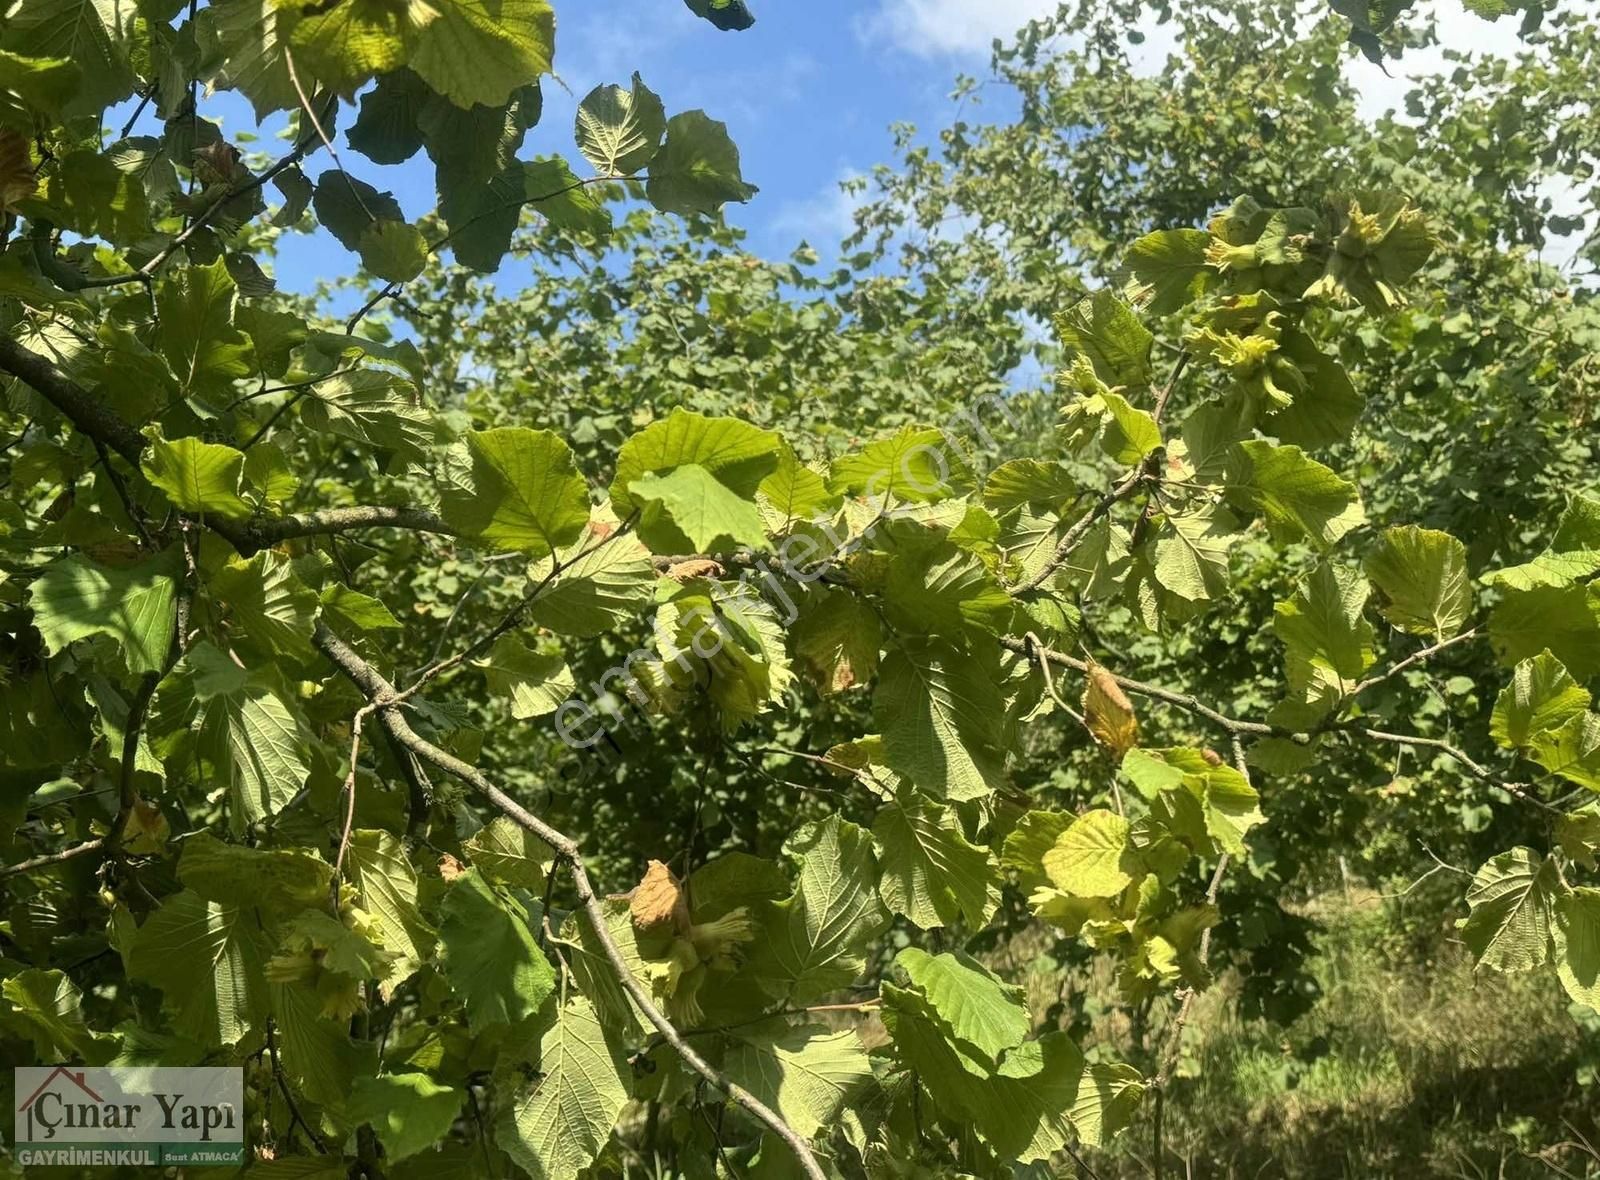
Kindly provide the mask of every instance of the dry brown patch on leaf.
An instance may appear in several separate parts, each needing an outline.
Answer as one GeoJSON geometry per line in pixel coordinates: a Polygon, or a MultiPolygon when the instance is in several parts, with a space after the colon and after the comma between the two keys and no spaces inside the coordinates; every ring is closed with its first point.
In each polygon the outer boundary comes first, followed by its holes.
{"type": "Polygon", "coordinates": [[[720,577],[724,572],[723,566],[715,560],[707,558],[694,558],[670,565],[666,572],[667,576],[675,580],[682,582],[702,577],[720,577]]]}
{"type": "Polygon", "coordinates": [[[657,860],[651,860],[641,881],[632,894],[630,902],[630,916],[637,931],[644,932],[655,931],[670,925],[679,929],[688,929],[689,917],[687,901],[680,883],[665,863],[657,860]]]}
{"type": "Polygon", "coordinates": [[[466,866],[458,859],[449,853],[441,854],[439,862],[439,869],[441,877],[447,883],[452,882],[464,874],[467,870],[466,866]]]}
{"type": "Polygon", "coordinates": [[[1118,761],[1138,743],[1138,722],[1131,702],[1111,673],[1100,664],[1090,663],[1088,670],[1083,705],[1086,723],[1092,735],[1110,750],[1118,761]]]}

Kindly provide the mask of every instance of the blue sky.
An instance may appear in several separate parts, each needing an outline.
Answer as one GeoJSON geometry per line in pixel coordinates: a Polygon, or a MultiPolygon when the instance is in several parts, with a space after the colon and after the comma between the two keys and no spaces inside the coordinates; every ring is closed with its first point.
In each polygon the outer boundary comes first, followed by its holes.
{"type": "MultiPolygon", "coordinates": [[[[525,142],[521,155],[562,153],[584,169],[573,143],[573,117],[577,101],[597,83],[625,83],[633,69],[662,97],[669,113],[696,108],[726,122],[741,153],[744,176],[761,190],[748,205],[727,207],[729,219],[749,231],[749,246],[767,256],[784,256],[805,237],[824,247],[848,233],[850,203],[838,190],[838,181],[892,158],[891,123],[908,120],[930,133],[948,121],[954,108],[949,96],[958,73],[985,72],[991,38],[1050,6],[1040,0],[883,0],[868,4],[821,0],[752,0],[757,22],[748,30],[724,33],[696,17],[678,0],[569,0],[557,4],[556,79],[545,79],[543,118],[525,142]]],[[[281,286],[306,291],[322,276],[354,270],[339,247],[321,234],[283,239],[275,269],[281,286]]],[[[349,152],[346,165],[369,182],[393,191],[410,217],[433,208],[432,167],[421,154],[401,166],[378,167],[349,152]]],[[[233,96],[219,94],[204,105],[232,131],[256,130],[249,108],[233,96]]],[[[306,164],[313,175],[330,165],[325,152],[306,164]]],[[[353,122],[354,110],[345,108],[343,123],[353,122]]],[[[264,136],[277,129],[276,123],[258,129],[264,136]]]]}
{"type": "MultiPolygon", "coordinates": [[[[839,180],[893,159],[889,124],[906,120],[929,136],[952,118],[951,90],[958,73],[986,75],[990,40],[1055,7],[1053,0],[753,0],[757,23],[743,32],[722,32],[692,15],[680,0],[557,0],[556,79],[545,79],[545,114],[524,145],[522,155],[562,153],[583,167],[572,142],[572,117],[578,99],[596,84],[625,81],[636,68],[672,112],[700,107],[727,124],[742,153],[744,177],[762,190],[747,206],[729,206],[729,219],[748,230],[750,247],[771,258],[785,255],[804,237],[825,248],[849,230],[850,201],[838,191],[839,180]]],[[[276,268],[282,286],[308,290],[319,276],[352,272],[354,261],[320,232],[314,238],[285,238],[276,268]]],[[[1347,70],[1363,94],[1363,113],[1370,116],[1400,104],[1408,75],[1446,68],[1440,49],[1411,53],[1390,77],[1353,55],[1347,70]]],[[[378,167],[351,153],[346,160],[357,174],[396,193],[409,217],[421,216],[433,206],[432,168],[421,154],[402,166],[378,167]]],[[[1456,0],[1445,0],[1437,9],[1446,45],[1480,51],[1516,45],[1505,20],[1494,25],[1464,14],[1456,0]]],[[[231,95],[219,95],[209,104],[233,132],[254,126],[247,107],[231,95]]],[[[978,94],[983,107],[968,116],[1003,119],[1012,113],[1004,91],[989,87],[978,94]]],[[[1154,27],[1141,51],[1148,69],[1158,69],[1172,40],[1154,27]]],[[[329,165],[324,152],[307,165],[314,174],[329,165]]]]}

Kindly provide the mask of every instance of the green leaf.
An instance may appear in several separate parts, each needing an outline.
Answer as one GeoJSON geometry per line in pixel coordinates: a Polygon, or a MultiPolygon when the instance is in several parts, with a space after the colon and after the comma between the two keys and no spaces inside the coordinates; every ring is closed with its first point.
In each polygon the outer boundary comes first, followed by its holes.
{"type": "Polygon", "coordinates": [[[517,1095],[497,1130],[497,1140],[515,1162],[537,1180],[574,1180],[593,1163],[610,1139],[619,1116],[629,1097],[627,1055],[612,1043],[593,1005],[583,996],[572,992],[554,1010],[540,1041],[537,1058],[541,1075],[517,1095]]]}
{"type": "Polygon", "coordinates": [[[478,536],[498,550],[521,550],[542,557],[579,539],[590,516],[586,483],[577,471],[569,446],[554,432],[515,426],[468,433],[458,465],[463,468],[441,500],[444,518],[468,534],[478,536]]]}
{"type": "Polygon", "coordinates": [[[1491,859],[1476,872],[1466,898],[1471,914],[1458,922],[1462,939],[1480,963],[1504,972],[1530,971],[1549,962],[1557,930],[1556,905],[1566,891],[1553,860],[1542,860],[1534,851],[1519,847],[1491,859]]]}
{"type": "Polygon", "coordinates": [[[506,817],[500,815],[479,831],[463,845],[472,863],[488,881],[515,888],[523,888],[532,893],[542,892],[546,882],[546,866],[553,861],[553,852],[542,840],[506,817]]]}
{"type": "MultiPolygon", "coordinates": [[[[563,635],[587,637],[605,633],[637,617],[652,599],[656,577],[647,549],[631,534],[603,541],[590,533],[557,555],[563,569],[534,600],[528,611],[530,619],[563,635]]],[[[532,564],[529,573],[534,580],[544,579],[554,559],[547,557],[532,564]]]]}
{"type": "Polygon", "coordinates": [[[785,845],[785,853],[802,864],[794,893],[783,901],[762,903],[760,918],[762,932],[751,948],[751,969],[764,991],[792,1006],[803,1005],[856,980],[865,968],[864,947],[887,926],[891,917],[879,901],[875,886],[878,874],[869,834],[835,815],[822,822],[805,825],[792,834],[785,845]]]}
{"type": "Polygon", "coordinates": [[[676,467],[666,475],[649,473],[628,484],[628,493],[649,512],[664,516],[690,541],[690,552],[714,553],[743,546],[758,549],[768,547],[760,513],[753,499],[745,499],[723,484],[705,467],[692,463],[676,467]]]}
{"type": "Polygon", "coordinates": [[[341,1107],[351,1094],[357,1077],[376,1072],[376,1044],[370,1041],[354,1042],[347,1032],[348,1022],[323,1016],[323,999],[315,989],[305,983],[269,984],[269,1001],[272,1015],[278,1027],[283,1070],[294,1085],[311,1101],[323,1106],[341,1107]]]}
{"type": "Polygon", "coordinates": [[[127,959],[128,973],[159,988],[171,1017],[173,1032],[209,1047],[232,1045],[263,1020],[268,1008],[265,962],[271,948],[252,907],[209,901],[189,890],[167,897],[139,929],[127,959]]]}
{"type": "Polygon", "coordinates": [[[347,0],[331,6],[305,7],[279,0],[280,21],[294,19],[289,37],[297,67],[331,90],[350,96],[372,78],[403,66],[415,51],[421,29],[437,17],[439,9],[424,3],[397,3],[392,0],[347,0]]]}
{"type": "Polygon", "coordinates": [[[380,921],[382,947],[395,957],[391,972],[379,989],[384,998],[419,969],[431,954],[438,936],[420,911],[418,879],[399,839],[386,831],[358,830],[353,832],[345,864],[355,889],[357,905],[380,921]]]}
{"type": "Polygon", "coordinates": [[[312,429],[392,452],[408,460],[420,460],[432,449],[440,435],[435,415],[423,402],[414,384],[400,376],[375,369],[363,369],[329,376],[317,383],[315,394],[301,402],[301,421],[312,429]]]}
{"type": "Polygon", "coordinates": [[[302,718],[270,669],[247,670],[206,641],[194,644],[156,691],[153,732],[162,736],[154,743],[175,781],[185,781],[198,770],[206,767],[228,785],[228,816],[235,834],[283,809],[304,784],[309,772],[306,751],[309,741],[302,718]]]}
{"type": "Polygon", "coordinates": [[[1561,662],[1546,650],[1517,664],[1512,680],[1498,695],[1490,722],[1491,736],[1503,746],[1523,748],[1531,745],[1537,736],[1555,731],[1587,711],[1591,703],[1591,694],[1575,682],[1561,662]]]}
{"type": "Polygon", "coordinates": [[[886,907],[924,929],[964,922],[974,932],[984,926],[998,905],[997,866],[991,852],[966,840],[954,810],[915,795],[904,801],[890,803],[880,809],[871,827],[882,875],[877,887],[886,907]]]}
{"type": "Polygon", "coordinates": [[[318,222],[347,249],[358,250],[363,235],[371,226],[380,221],[405,222],[404,212],[390,192],[381,192],[365,182],[342,171],[329,169],[318,179],[313,199],[313,206],[318,222]]]}
{"type": "Polygon", "coordinates": [[[619,518],[627,518],[640,504],[629,489],[634,481],[652,473],[665,474],[684,464],[699,464],[742,499],[753,499],[764,478],[778,468],[781,439],[775,433],[730,417],[708,417],[676,407],[665,419],[656,421],[624,442],[618,453],[616,471],[610,490],[612,505],[619,518]]]}
{"type": "Polygon", "coordinates": [[[31,1040],[37,1060],[44,1062],[76,1059],[92,1065],[104,1064],[116,1056],[121,1041],[114,1035],[93,1031],[84,1020],[81,992],[63,971],[29,968],[12,975],[0,984],[0,1028],[18,1037],[31,1040]]]}
{"type": "Polygon", "coordinates": [[[576,692],[575,681],[560,652],[534,651],[515,635],[506,635],[498,639],[485,657],[472,662],[483,671],[489,691],[495,695],[510,698],[512,718],[522,720],[543,716],[555,711],[576,692]]]}
{"type": "Polygon", "coordinates": [[[287,65],[284,42],[279,33],[280,23],[273,0],[220,0],[201,9],[196,16],[196,37],[201,51],[202,77],[218,89],[235,89],[250,101],[258,121],[276,111],[294,109],[299,101],[287,65]]]}
{"type": "Polygon", "coordinates": [[[629,91],[615,85],[598,85],[580,102],[576,116],[575,133],[579,150],[601,176],[628,176],[647,166],[658,151],[667,125],[661,100],[644,84],[636,71],[629,91]]]}
{"type": "Polygon", "coordinates": [[[180,883],[206,900],[249,907],[270,919],[326,904],[332,877],[331,867],[310,849],[262,849],[227,843],[207,832],[197,832],[185,838],[178,873],[180,883]]]}
{"type": "Polygon", "coordinates": [[[1075,1140],[1096,1144],[1113,1134],[1142,1096],[1136,1075],[1116,1065],[1087,1068],[1082,1054],[1064,1032],[1052,1032],[1009,1053],[992,1077],[978,1076],[948,1040],[925,998],[917,992],[885,983],[883,1018],[901,1060],[928,1090],[940,1112],[954,1124],[973,1127],[999,1154],[1023,1164],[1043,1160],[1075,1140]]]}
{"type": "Polygon", "coordinates": [[[612,224],[610,212],[590,188],[574,174],[565,160],[558,157],[548,157],[527,162],[524,168],[524,189],[528,205],[558,228],[603,237],[610,233],[612,224]]]}
{"type": "Polygon", "coordinates": [[[822,1128],[832,1126],[845,1108],[872,1079],[872,1069],[857,1032],[850,1029],[832,1031],[820,1025],[790,1025],[777,1020],[737,1031],[723,1063],[727,1075],[773,1109],[804,1139],[813,1139],[822,1128]]]}
{"type": "Polygon", "coordinates": [[[1239,462],[1230,465],[1225,493],[1242,507],[1263,513],[1273,536],[1286,542],[1306,538],[1325,549],[1366,519],[1355,486],[1293,446],[1280,446],[1261,440],[1248,440],[1238,445],[1239,462]]]}
{"type": "MultiPolygon", "coordinates": [[[[1042,866],[1042,859],[1075,818],[1071,813],[1057,811],[1032,810],[1023,815],[1012,832],[1007,835],[1003,846],[1001,860],[1002,866],[1019,873],[1019,883],[1025,894],[1049,882],[1042,866]]],[[[1139,752],[1134,750],[1124,759],[1123,770],[1127,769],[1130,759],[1139,752]]]]}
{"type": "Polygon", "coordinates": [[[463,1092],[455,1087],[440,1084],[420,1073],[357,1076],[345,1113],[353,1125],[368,1124],[378,1133],[387,1159],[395,1163],[418,1154],[445,1139],[462,1107],[463,1092]]]}
{"type": "Polygon", "coordinates": [[[1364,565],[1370,581],[1387,598],[1380,608],[1385,617],[1399,629],[1443,640],[1457,634],[1471,611],[1472,598],[1464,544],[1447,533],[1410,526],[1386,528],[1377,549],[1368,554],[1364,565]]]}
{"type": "Polygon", "coordinates": [[[907,425],[892,436],[876,440],[859,451],[840,457],[833,462],[828,485],[835,492],[875,499],[921,503],[940,501],[967,489],[972,483],[969,466],[941,430],[907,425]]]}
{"type": "Polygon", "coordinates": [[[1362,617],[1369,590],[1366,581],[1357,571],[1323,563],[1303,582],[1292,599],[1275,605],[1274,632],[1284,644],[1287,676],[1292,691],[1315,699],[1329,692],[1338,697],[1350,691],[1375,660],[1373,627],[1362,617]]]}
{"type": "Polygon", "coordinates": [[[133,676],[164,670],[174,631],[177,584],[170,556],[162,555],[135,566],[117,569],[99,566],[76,554],[50,563],[28,589],[34,625],[44,640],[46,653],[57,655],[73,642],[97,634],[108,635],[118,643],[127,669],[133,676]]]}
{"type": "Polygon", "coordinates": [[[554,989],[554,972],[531,932],[526,917],[489,887],[475,868],[454,879],[441,903],[438,935],[443,953],[443,970],[452,990],[466,1008],[468,1026],[476,1031],[495,1023],[514,1024],[535,1012],[554,989]]]}
{"type": "Polygon", "coordinates": [[[431,87],[463,109],[477,104],[500,107],[515,91],[551,71],[554,48],[554,12],[546,0],[432,0],[441,14],[418,34],[416,49],[405,63],[431,87]]]}
{"type": "Polygon", "coordinates": [[[235,378],[250,376],[252,349],[249,339],[233,325],[237,289],[221,256],[208,266],[192,265],[178,269],[174,276],[163,279],[157,288],[156,301],[158,316],[157,345],[185,393],[200,394],[226,389],[235,378]]]}
{"type": "Polygon", "coordinates": [[[381,600],[351,589],[341,583],[332,583],[324,587],[319,597],[321,608],[325,614],[357,630],[399,629],[402,625],[381,600]]]}
{"type": "Polygon", "coordinates": [[[311,636],[320,609],[320,598],[295,575],[292,560],[275,552],[262,552],[247,560],[234,558],[208,579],[208,589],[225,606],[231,624],[264,655],[308,658],[312,655],[311,636]]]}
{"type": "Polygon", "coordinates": [[[80,87],[62,114],[99,116],[105,107],[129,95],[136,81],[127,59],[134,33],[135,11],[115,0],[27,0],[9,13],[3,39],[6,51],[28,58],[70,57],[79,70],[80,87]]]}
{"type": "Polygon", "coordinates": [[[1129,846],[1129,825],[1125,819],[1106,809],[1095,809],[1080,815],[1060,836],[1042,860],[1044,872],[1057,888],[1079,897],[1116,897],[1144,870],[1129,846]]]}
{"type": "Polygon", "coordinates": [[[1100,380],[1111,386],[1132,387],[1147,385],[1151,378],[1150,357],[1153,337],[1130,306],[1109,290],[1103,289],[1082,300],[1054,319],[1057,334],[1064,348],[1088,358],[1100,380]]]}
{"type": "Polygon", "coordinates": [[[726,125],[697,110],[677,114],[667,121],[664,143],[651,162],[645,191],[649,200],[659,210],[687,216],[698,213],[715,214],[725,201],[746,202],[759,190],[742,180],[738,150],[728,135],[726,125]]]}
{"type": "Polygon", "coordinates": [[[201,516],[209,515],[232,519],[248,517],[255,511],[240,495],[245,457],[244,453],[225,445],[204,442],[192,436],[169,441],[157,436],[151,439],[141,462],[142,474],[180,511],[201,516]]]}
{"type": "Polygon", "coordinates": [[[1206,260],[1206,250],[1212,237],[1207,231],[1194,229],[1177,229],[1152,232],[1136,240],[1128,251],[1125,265],[1132,277],[1129,296],[1153,315],[1168,315],[1203,294],[1212,271],[1206,260]]]}
{"type": "Polygon", "coordinates": [[[886,764],[931,796],[961,801],[985,797],[1004,783],[1004,753],[999,723],[1004,711],[998,688],[981,659],[944,643],[907,644],[891,652],[883,663],[873,699],[874,724],[882,732],[886,764]]]}
{"type": "Polygon", "coordinates": [[[1079,486],[1065,467],[1058,463],[1037,459],[1014,459],[1001,464],[990,472],[983,485],[983,501],[985,506],[997,513],[1028,505],[1057,509],[1080,492],[1079,486]]]}
{"type": "Polygon", "coordinates": [[[368,224],[360,234],[357,247],[363,264],[373,275],[386,281],[404,283],[422,273],[428,254],[427,245],[420,230],[416,226],[403,221],[377,220],[368,224]]]}
{"type": "Polygon", "coordinates": [[[1240,538],[1237,521],[1225,508],[1204,505],[1166,518],[1167,526],[1155,542],[1152,568],[1157,582],[1167,591],[1186,601],[1204,601],[1224,597],[1228,589],[1228,566],[1230,549],[1240,538]]]}
{"type": "Polygon", "coordinates": [[[1600,793],[1600,714],[1586,713],[1571,718],[1558,729],[1534,737],[1529,756],[1545,769],[1600,793]]]}
{"type": "Polygon", "coordinates": [[[1548,650],[1580,681],[1600,673],[1600,584],[1543,586],[1528,590],[1508,590],[1489,616],[1491,644],[1502,662],[1510,665],[1548,650]]]}
{"type": "Polygon", "coordinates": [[[965,629],[991,635],[1000,634],[1011,620],[1013,602],[982,562],[974,555],[946,542],[923,549],[901,552],[892,559],[884,588],[885,612],[890,623],[901,634],[960,635],[965,629]]]}
{"type": "Polygon", "coordinates": [[[1562,952],[1557,962],[1558,976],[1572,999],[1600,1013],[1600,888],[1580,887],[1572,890],[1557,903],[1557,917],[1562,935],[1562,952]]]}
{"type": "Polygon", "coordinates": [[[868,604],[849,592],[823,586],[813,595],[807,596],[801,613],[790,631],[791,644],[796,658],[822,693],[833,694],[869,682],[877,667],[882,629],[878,614],[868,604]]]}
{"type": "Polygon", "coordinates": [[[896,956],[895,965],[906,973],[912,986],[927,1000],[927,1012],[937,1020],[946,1036],[967,1052],[977,1051],[990,1069],[999,1067],[1004,1054],[1020,1045],[1033,1028],[1022,988],[1007,984],[981,964],[962,952],[931,955],[917,947],[907,947],[896,956]]]}

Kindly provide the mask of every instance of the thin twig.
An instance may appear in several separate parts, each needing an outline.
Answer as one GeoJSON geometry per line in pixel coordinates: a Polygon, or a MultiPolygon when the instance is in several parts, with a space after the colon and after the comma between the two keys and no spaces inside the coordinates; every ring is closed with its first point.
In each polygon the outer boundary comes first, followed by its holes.
{"type": "Polygon", "coordinates": [[[0,867],[0,879],[28,873],[39,869],[51,867],[104,848],[106,838],[95,838],[70,847],[11,865],[0,867]]]}
{"type": "Polygon", "coordinates": [[[1449,638],[1428,646],[1397,662],[1385,670],[1358,682],[1348,695],[1352,698],[1449,648],[1477,637],[1479,633],[1478,628],[1474,627],[1449,638]]]}
{"type": "Polygon", "coordinates": [[[558,860],[553,872],[564,866],[573,881],[577,903],[583,911],[611,969],[636,1007],[688,1066],[756,1118],[788,1145],[809,1180],[827,1180],[808,1144],[778,1113],[701,1056],[657,1006],[648,988],[639,982],[609,931],[599,893],[594,889],[577,843],[521,806],[475,767],[427,741],[410,727],[392,684],[320,621],[313,634],[313,643],[369,698],[386,730],[418,757],[469,785],[508,818],[547,843],[558,860]]]}

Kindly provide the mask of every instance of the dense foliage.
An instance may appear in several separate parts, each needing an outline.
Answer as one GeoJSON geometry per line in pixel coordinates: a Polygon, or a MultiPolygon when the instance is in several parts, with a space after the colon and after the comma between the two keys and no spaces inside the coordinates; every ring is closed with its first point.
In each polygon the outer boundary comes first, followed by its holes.
{"type": "MultiPolygon", "coordinates": [[[[1022,100],[1015,123],[951,126],[934,149],[904,132],[900,165],[876,173],[838,265],[750,258],[717,212],[754,196],[723,126],[698,110],[672,115],[640,78],[589,92],[574,127],[580,164],[518,155],[537,126],[555,26],[543,1],[312,8],[23,0],[0,30],[4,452],[0,1043],[8,1062],[244,1063],[257,1171],[306,1175],[533,1174],[1016,1175],[1148,1127],[1163,1171],[1162,1115],[1195,999],[1232,967],[1254,1008],[1284,1017],[1308,999],[1302,921],[1282,904],[1345,855],[1376,876],[1472,857],[1459,935],[1485,969],[1554,975],[1578,1010],[1600,1014],[1600,711],[1600,497],[1592,490],[1595,308],[1535,251],[1583,221],[1553,214],[1541,183],[1590,177],[1595,26],[1561,11],[1524,22],[1530,55],[1420,86],[1412,122],[1356,120],[1338,66],[1346,20],[1304,28],[1303,5],[1211,0],[1172,13],[1185,54],[1161,80],[1139,76],[1128,58],[1137,4],[1070,5],[996,53],[997,74],[1022,100]],[[1096,959],[1148,1036],[1130,1061],[1085,1038],[1076,999],[1032,1010],[995,952],[1044,929],[1062,962],[1096,959]],[[353,317],[277,293],[263,264],[312,217],[360,263],[353,317]],[[282,155],[259,159],[205,114],[213,90],[239,90],[262,116],[288,113],[282,155]],[[374,179],[423,152],[437,171],[438,212],[413,225],[374,179]],[[533,270],[515,295],[491,285],[508,252],[533,270]]],[[[689,4],[720,28],[749,24],[743,4],[689,4]]]]}

